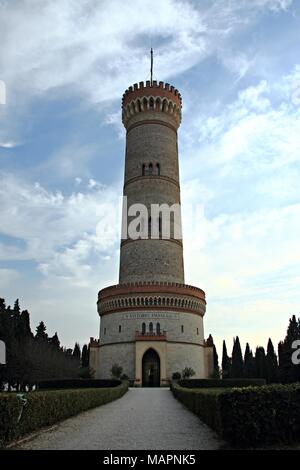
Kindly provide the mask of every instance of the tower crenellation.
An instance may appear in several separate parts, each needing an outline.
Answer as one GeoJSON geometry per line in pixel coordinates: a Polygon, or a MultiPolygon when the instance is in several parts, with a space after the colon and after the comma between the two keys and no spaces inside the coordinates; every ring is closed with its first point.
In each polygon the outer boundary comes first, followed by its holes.
{"type": "Polygon", "coordinates": [[[125,127],[127,127],[129,121],[132,116],[138,113],[153,111],[159,111],[171,115],[174,119],[178,127],[181,121],[181,116],[182,100],[181,95],[177,89],[168,83],[161,82],[157,83],[154,79],[152,83],[149,81],[137,83],[127,89],[123,95],[122,102],[122,121],[125,127]]]}

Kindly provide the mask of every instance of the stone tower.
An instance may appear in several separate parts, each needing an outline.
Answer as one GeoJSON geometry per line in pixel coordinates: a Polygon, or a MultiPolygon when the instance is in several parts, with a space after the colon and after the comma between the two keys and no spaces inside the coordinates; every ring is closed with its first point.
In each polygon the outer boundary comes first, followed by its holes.
{"type": "MultiPolygon", "coordinates": [[[[122,109],[123,113],[122,120],[127,132],[125,166],[124,194],[127,198],[128,207],[136,203],[142,203],[147,207],[149,214],[151,204],[166,204],[170,207],[174,204],[180,204],[180,195],[177,132],[181,119],[181,96],[177,90],[161,81],[158,86],[154,80],[152,88],[149,81],[144,87],[143,82],[126,91],[123,97],[122,109]]],[[[183,252],[182,241],[174,238],[156,239],[150,238],[150,226],[147,239],[123,240],[121,245],[120,268],[120,283],[147,281],[162,281],[184,283],[183,252]]],[[[171,222],[170,236],[174,231],[171,222]]]]}
{"type": "Polygon", "coordinates": [[[203,321],[206,306],[205,295],[202,289],[184,284],[183,244],[181,236],[180,191],[177,131],[181,121],[182,102],[179,91],[168,84],[147,81],[136,84],[124,93],[122,103],[122,120],[126,130],[126,142],[122,236],[120,251],[120,265],[119,284],[102,289],[98,297],[98,312],[101,318],[96,377],[105,378],[111,377],[111,367],[115,363],[123,367],[123,372],[138,386],[162,385],[168,382],[174,372],[181,372],[184,367],[192,367],[198,378],[207,377],[211,371],[211,348],[207,347],[204,340],[203,321]],[[147,210],[136,224],[140,208],[147,210]],[[131,226],[138,228],[132,236],[131,226]],[[160,208],[152,212],[153,207],[160,208]]]}

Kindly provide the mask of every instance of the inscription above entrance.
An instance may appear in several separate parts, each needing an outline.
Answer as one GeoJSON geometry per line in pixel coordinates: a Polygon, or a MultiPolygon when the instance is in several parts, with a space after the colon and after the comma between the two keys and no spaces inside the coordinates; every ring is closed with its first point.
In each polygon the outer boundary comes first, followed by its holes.
{"type": "Polygon", "coordinates": [[[152,318],[153,319],[160,319],[177,320],[179,319],[179,315],[178,313],[158,312],[138,312],[136,313],[127,313],[123,315],[124,320],[125,319],[148,319],[152,318]]]}

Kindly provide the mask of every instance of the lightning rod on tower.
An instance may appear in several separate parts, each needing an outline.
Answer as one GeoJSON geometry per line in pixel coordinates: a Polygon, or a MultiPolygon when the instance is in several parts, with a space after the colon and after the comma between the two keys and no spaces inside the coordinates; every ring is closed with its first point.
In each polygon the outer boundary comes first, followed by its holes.
{"type": "Polygon", "coordinates": [[[152,87],[153,83],[153,50],[151,46],[151,52],[150,50],[151,58],[151,67],[150,71],[151,75],[150,82],[152,87]]]}

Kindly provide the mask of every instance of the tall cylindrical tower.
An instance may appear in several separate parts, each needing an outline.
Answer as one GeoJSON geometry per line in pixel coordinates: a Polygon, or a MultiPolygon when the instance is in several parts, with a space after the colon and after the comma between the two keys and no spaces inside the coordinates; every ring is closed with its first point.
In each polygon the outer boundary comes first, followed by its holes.
{"type": "Polygon", "coordinates": [[[177,131],[181,121],[181,97],[179,91],[168,84],[147,81],[136,84],[124,93],[122,103],[122,120],[126,130],[126,141],[123,218],[120,252],[120,265],[119,284],[102,289],[98,296],[98,311],[101,318],[97,377],[109,378],[113,363],[122,366],[124,372],[138,386],[162,385],[169,380],[174,372],[179,372],[186,367],[193,368],[197,377],[207,377],[211,371],[211,350],[204,341],[203,318],[206,307],[205,294],[202,289],[184,284],[183,248],[181,233],[180,192],[177,131]]]}
{"type": "MultiPolygon", "coordinates": [[[[151,212],[151,205],[156,204],[171,208],[174,204],[180,206],[180,195],[177,130],[181,120],[181,97],[178,91],[168,84],[153,82],[151,87],[149,81],[129,88],[123,95],[122,110],[122,118],[126,131],[126,144],[124,194],[127,200],[126,209],[135,204],[144,204],[148,211],[148,237],[144,239],[123,239],[121,243],[120,266],[120,283],[143,281],[164,281],[184,283],[183,253],[182,240],[174,237],[174,212],[170,218],[170,237],[164,237],[159,232],[159,237],[155,239],[152,235],[152,229],[155,221],[151,212]]],[[[130,221],[127,214],[123,214],[123,220],[126,227],[130,221]]],[[[128,236],[128,229],[123,235],[128,236]]],[[[181,224],[181,220],[176,221],[181,224]]]]}

